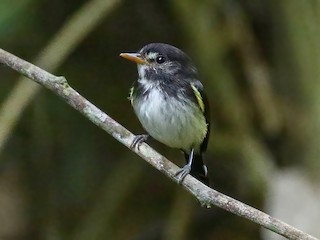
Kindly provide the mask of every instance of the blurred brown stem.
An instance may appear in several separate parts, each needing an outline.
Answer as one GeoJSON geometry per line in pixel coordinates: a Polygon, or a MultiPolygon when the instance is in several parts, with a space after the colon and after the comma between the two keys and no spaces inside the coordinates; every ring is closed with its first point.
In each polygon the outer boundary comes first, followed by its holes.
{"type": "MultiPolygon", "coordinates": [[[[1,49],[0,50],[0,62],[41,85],[51,90],[56,94],[61,97],[72,107],[78,111],[96,125],[111,135],[120,142],[129,148],[134,139],[134,135],[83,97],[70,86],[64,77],[57,77],[28,62],[21,59],[1,49]]],[[[198,199],[202,206],[211,207],[216,206],[243,217],[260,225],[289,239],[302,240],[315,240],[318,239],[305,233],[275,218],[273,218],[267,214],[210,188],[188,174],[181,185],[181,186],[198,199]]],[[[175,175],[179,168],[174,164],[151,148],[147,144],[143,143],[140,148],[130,149],[158,170],[162,172],[172,180],[178,182],[175,175]]]]}
{"type": "Polygon", "coordinates": [[[71,239],[78,240],[84,240],[93,239],[97,240],[104,239],[106,235],[110,239],[115,239],[112,222],[117,212],[123,206],[125,201],[135,188],[137,185],[142,174],[142,165],[131,161],[125,160],[120,162],[103,184],[101,188],[101,192],[98,197],[93,208],[88,213],[75,231],[71,239]]]}
{"type": "MultiPolygon", "coordinates": [[[[53,72],[58,68],[69,55],[80,43],[101,21],[103,17],[115,7],[119,0],[92,0],[83,5],[57,33],[47,46],[45,47],[34,61],[36,65],[53,72]]],[[[29,81],[25,77],[21,77],[2,105],[0,112],[0,153],[10,133],[20,118],[20,116],[25,108],[35,96],[41,88],[36,84],[29,81]]]]}
{"type": "Polygon", "coordinates": [[[241,10],[240,6],[234,2],[233,5],[232,10],[226,11],[227,28],[230,34],[231,42],[234,46],[243,65],[245,74],[250,88],[250,92],[256,106],[256,110],[259,116],[259,121],[264,131],[267,134],[272,136],[280,132],[283,125],[279,108],[278,100],[272,89],[268,66],[265,60],[261,54],[261,50],[257,40],[254,35],[245,16],[241,10]]]}
{"type": "Polygon", "coordinates": [[[169,217],[166,230],[163,239],[166,240],[172,240],[170,239],[181,240],[187,239],[190,231],[190,224],[192,220],[192,216],[195,208],[195,203],[191,197],[191,195],[187,193],[182,191],[182,189],[177,189],[176,194],[173,205],[172,205],[170,217],[169,217]]]}

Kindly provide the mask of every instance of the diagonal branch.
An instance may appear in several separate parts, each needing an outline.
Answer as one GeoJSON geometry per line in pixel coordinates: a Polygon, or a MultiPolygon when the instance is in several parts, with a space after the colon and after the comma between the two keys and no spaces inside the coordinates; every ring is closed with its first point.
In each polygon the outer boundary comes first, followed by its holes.
{"type": "MultiPolygon", "coordinates": [[[[13,55],[1,49],[0,50],[0,62],[41,85],[51,90],[56,94],[64,99],[68,104],[81,113],[92,122],[107,132],[120,142],[129,148],[134,138],[134,135],[75,91],[68,83],[64,77],[57,77],[32,64],[13,55]]],[[[214,190],[203,184],[188,174],[181,185],[184,188],[198,199],[202,205],[208,207],[216,206],[238,215],[258,224],[289,239],[300,240],[316,240],[318,239],[305,233],[277,219],[272,217],[265,213],[234,199],[214,190]]],[[[178,182],[174,174],[180,169],[167,159],[158,153],[144,142],[139,149],[130,149],[133,151],[154,167],[169,177],[173,181],[178,182]]]]}

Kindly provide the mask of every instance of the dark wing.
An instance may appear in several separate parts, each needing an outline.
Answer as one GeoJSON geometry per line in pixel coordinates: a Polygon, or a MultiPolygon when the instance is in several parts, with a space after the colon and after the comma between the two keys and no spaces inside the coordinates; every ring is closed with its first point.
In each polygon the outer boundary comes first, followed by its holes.
{"type": "Polygon", "coordinates": [[[129,91],[128,98],[129,102],[130,100],[131,105],[133,105],[133,102],[136,98],[138,94],[138,96],[140,95],[142,90],[142,86],[137,82],[139,81],[134,81],[129,91]]]}
{"type": "Polygon", "coordinates": [[[133,103],[133,95],[135,88],[133,84],[129,91],[128,98],[129,102],[130,100],[131,106],[133,103]]]}
{"type": "Polygon", "coordinates": [[[196,80],[190,82],[191,88],[193,92],[194,99],[202,112],[203,112],[208,127],[206,136],[200,147],[201,152],[202,152],[206,151],[209,139],[210,131],[210,118],[209,105],[208,100],[204,91],[203,86],[200,81],[196,80]]]}

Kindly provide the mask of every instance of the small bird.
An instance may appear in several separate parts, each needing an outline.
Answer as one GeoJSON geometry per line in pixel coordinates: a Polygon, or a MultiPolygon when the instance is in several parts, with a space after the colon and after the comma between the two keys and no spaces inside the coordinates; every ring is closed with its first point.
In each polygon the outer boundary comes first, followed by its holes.
{"type": "Polygon", "coordinates": [[[147,131],[148,135],[137,135],[133,142],[132,147],[138,146],[141,142],[146,141],[149,136],[170,147],[179,149],[184,153],[187,164],[179,170],[176,175],[180,184],[188,173],[208,185],[207,168],[202,159],[202,154],[207,148],[210,130],[209,109],[207,98],[202,84],[199,80],[197,70],[188,56],[181,50],[173,46],[162,43],[150,43],[136,53],[121,53],[120,56],[137,63],[138,75],[138,80],[134,82],[129,94],[129,99],[137,116],[143,127],[147,131]]]}

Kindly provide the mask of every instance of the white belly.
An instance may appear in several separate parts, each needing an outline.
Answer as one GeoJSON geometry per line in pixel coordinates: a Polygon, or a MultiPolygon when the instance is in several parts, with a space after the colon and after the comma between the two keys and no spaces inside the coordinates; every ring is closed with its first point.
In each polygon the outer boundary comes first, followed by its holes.
{"type": "Polygon", "coordinates": [[[157,88],[153,88],[149,94],[148,100],[136,99],[133,103],[134,110],[145,130],[155,139],[170,147],[183,149],[188,152],[194,147],[197,151],[207,133],[207,126],[204,115],[198,107],[193,103],[189,104],[187,108],[174,97],[169,97],[165,100],[157,88]]]}

